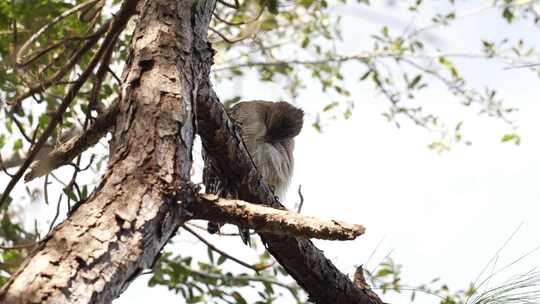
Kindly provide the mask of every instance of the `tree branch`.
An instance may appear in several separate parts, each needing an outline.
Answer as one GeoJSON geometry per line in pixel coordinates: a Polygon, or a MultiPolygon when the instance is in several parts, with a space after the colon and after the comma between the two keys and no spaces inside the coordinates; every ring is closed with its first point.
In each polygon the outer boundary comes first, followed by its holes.
{"type": "Polygon", "coordinates": [[[116,116],[118,112],[118,106],[117,102],[110,105],[107,111],[98,117],[88,130],[86,130],[83,134],[76,136],[65,142],[41,159],[34,163],[24,178],[26,183],[36,178],[47,174],[57,168],[68,164],[77,156],[90,147],[94,145],[106,134],[110,127],[114,124],[116,116]]]}
{"type": "Polygon", "coordinates": [[[227,223],[253,229],[259,232],[271,233],[277,235],[293,235],[308,238],[315,238],[329,240],[352,240],[364,233],[365,229],[362,225],[349,224],[333,220],[326,220],[299,214],[295,212],[284,209],[276,209],[239,200],[225,199],[212,194],[198,195],[196,204],[191,204],[188,208],[194,215],[194,219],[203,219],[215,222],[227,223]]]}

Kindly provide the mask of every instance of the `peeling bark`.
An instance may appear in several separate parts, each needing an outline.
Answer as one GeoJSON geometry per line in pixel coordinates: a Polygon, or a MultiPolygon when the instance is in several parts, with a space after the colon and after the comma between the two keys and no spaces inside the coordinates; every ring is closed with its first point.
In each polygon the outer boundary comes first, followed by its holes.
{"type": "Polygon", "coordinates": [[[254,204],[240,200],[226,199],[220,198],[212,194],[207,194],[196,197],[196,203],[190,205],[189,211],[192,211],[194,219],[204,219],[214,222],[227,223],[256,230],[258,232],[264,232],[283,235],[290,235],[329,240],[352,240],[364,233],[365,229],[362,225],[344,223],[340,221],[323,219],[299,214],[295,212],[284,209],[278,209],[254,204]]]}
{"type": "MultiPolygon", "coordinates": [[[[0,293],[0,303],[111,303],[143,269],[151,267],[165,243],[174,235],[178,227],[178,209],[173,199],[167,199],[170,192],[180,190],[189,183],[192,160],[191,152],[194,134],[193,97],[200,77],[192,63],[197,52],[194,37],[206,31],[214,4],[213,0],[189,1],[160,0],[146,2],[140,10],[140,19],[132,39],[130,57],[124,72],[123,92],[111,142],[108,169],[101,183],[90,198],[78,206],[67,219],[56,228],[3,287],[0,293]]],[[[124,4],[134,9],[138,1],[126,0],[124,4]]]]}

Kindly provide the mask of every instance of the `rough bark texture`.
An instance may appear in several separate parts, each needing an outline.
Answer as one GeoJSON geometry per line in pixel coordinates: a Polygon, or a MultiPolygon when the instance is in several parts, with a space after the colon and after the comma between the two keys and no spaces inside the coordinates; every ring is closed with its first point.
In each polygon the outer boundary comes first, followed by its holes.
{"type": "MultiPolygon", "coordinates": [[[[212,88],[209,79],[198,89],[197,106],[198,132],[201,137],[205,152],[205,170],[211,170],[215,175],[220,177],[220,187],[225,188],[230,193],[236,194],[239,199],[255,203],[268,202],[273,208],[285,208],[276,199],[267,185],[263,182],[238,134],[223,107],[212,88]]],[[[342,304],[352,304],[365,303],[378,304],[383,302],[367,290],[355,286],[348,276],[340,272],[308,238],[261,233],[260,235],[268,250],[309,295],[310,301],[321,304],[337,303],[342,304]]],[[[211,183],[215,181],[204,181],[211,183]]]]}
{"type": "MultiPolygon", "coordinates": [[[[180,190],[189,179],[192,162],[191,152],[194,132],[193,105],[198,78],[197,67],[191,66],[197,51],[192,37],[199,36],[206,37],[206,31],[214,4],[212,0],[184,1],[161,0],[146,2],[140,10],[140,20],[132,39],[131,54],[124,72],[123,98],[120,104],[110,148],[110,159],[107,172],[95,193],[56,228],[3,288],[0,294],[0,303],[110,303],[142,269],[151,267],[163,246],[176,231],[178,226],[177,205],[167,196],[173,190],[180,190]]],[[[125,0],[124,5],[136,6],[136,0],[125,0]]]]}
{"type": "Polygon", "coordinates": [[[349,224],[334,220],[330,220],[301,215],[295,212],[284,209],[277,209],[260,205],[253,204],[240,200],[226,199],[220,198],[212,194],[206,194],[196,198],[197,204],[191,204],[189,209],[193,213],[193,217],[197,219],[203,219],[215,222],[228,223],[255,230],[259,232],[269,232],[274,234],[304,236],[302,237],[332,240],[352,240],[364,233],[365,230],[363,226],[355,224],[349,224]]]}

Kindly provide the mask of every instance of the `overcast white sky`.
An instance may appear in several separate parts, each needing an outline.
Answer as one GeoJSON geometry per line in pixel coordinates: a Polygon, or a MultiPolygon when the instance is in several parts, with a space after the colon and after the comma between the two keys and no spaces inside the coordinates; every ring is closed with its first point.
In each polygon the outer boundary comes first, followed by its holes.
{"type": "MultiPolygon", "coordinates": [[[[516,116],[523,141],[520,146],[500,143],[500,137],[508,130],[500,122],[478,117],[473,111],[465,112],[447,92],[436,88],[419,97],[435,111],[444,114],[452,123],[465,118],[464,135],[474,143],[470,146],[454,146],[452,151],[439,155],[426,148],[433,136],[408,124],[400,130],[380,116],[386,105],[382,99],[354,81],[349,82],[356,103],[352,118],[346,121],[340,120],[327,126],[321,135],[307,124],[298,138],[295,153],[296,163],[295,176],[287,203],[291,208],[297,200],[294,189],[301,183],[305,200],[303,213],[363,224],[367,227],[367,234],[352,242],[316,242],[342,271],[353,274],[355,265],[367,263],[366,268],[373,269],[388,253],[397,262],[403,265],[403,281],[412,285],[428,282],[438,276],[453,289],[465,288],[477,277],[484,266],[512,232],[523,222],[522,227],[501,254],[497,264],[501,267],[540,245],[540,186],[540,135],[539,103],[540,81],[525,70],[507,70],[470,61],[462,72],[474,84],[480,88],[487,86],[495,87],[505,99],[521,109],[516,116]],[[380,247],[368,263],[368,258],[380,241],[380,247]]],[[[487,12],[462,20],[451,28],[431,32],[441,47],[462,52],[480,49],[479,38],[498,40],[505,36],[521,37],[539,46],[540,31],[527,24],[507,26],[495,12],[487,12]]],[[[412,22],[404,11],[359,8],[335,11],[344,14],[345,50],[352,52],[366,49],[366,36],[379,30],[382,13],[397,29],[412,22]]],[[[161,288],[147,288],[145,277],[134,282],[116,303],[147,303],[152,300],[164,303],[182,303],[181,298],[161,288]]],[[[249,99],[278,99],[277,90],[253,82],[244,82],[242,93],[249,99]]],[[[500,274],[501,280],[540,265],[540,253],[535,253],[519,264],[500,274]]],[[[231,248],[237,257],[254,258],[254,254],[237,240],[211,238],[222,248],[231,248]]],[[[300,96],[296,103],[307,108],[320,109],[324,102],[314,103],[320,98],[318,89],[300,96]]],[[[188,239],[174,244],[178,251],[187,254],[207,251],[188,239]]],[[[383,297],[387,302],[408,303],[407,295],[383,297]]],[[[480,8],[492,1],[469,1],[469,9],[480,8]]],[[[218,86],[218,92],[226,96],[235,92],[228,86],[218,86]]],[[[417,303],[437,303],[437,298],[423,296],[417,303]]],[[[419,18],[415,22],[421,25],[423,20],[419,18]]],[[[280,303],[289,303],[287,298],[280,303]]]]}

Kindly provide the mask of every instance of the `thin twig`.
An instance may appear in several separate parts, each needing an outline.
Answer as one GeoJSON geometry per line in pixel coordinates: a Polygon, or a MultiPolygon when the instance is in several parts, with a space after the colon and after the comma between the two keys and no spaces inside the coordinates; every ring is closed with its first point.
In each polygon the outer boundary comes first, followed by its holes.
{"type": "Polygon", "coordinates": [[[238,0],[234,0],[235,3],[233,4],[231,4],[223,0],[217,0],[217,2],[222,4],[230,8],[237,9],[241,8],[240,7],[239,1],[238,0]]]}
{"type": "Polygon", "coordinates": [[[295,288],[286,284],[277,281],[262,277],[254,276],[241,275],[237,276],[231,276],[216,274],[207,273],[199,271],[189,268],[183,266],[185,270],[197,276],[214,279],[231,280],[252,281],[265,283],[274,285],[282,287],[290,291],[293,296],[294,296],[296,300],[299,300],[297,293],[295,288]]]}
{"type": "Polygon", "coordinates": [[[11,177],[15,177],[13,176],[15,175],[8,172],[3,160],[3,158],[0,153],[0,167],[5,174],[11,177]]]}
{"type": "Polygon", "coordinates": [[[232,44],[240,42],[250,37],[252,33],[253,32],[250,32],[242,36],[233,38],[229,38],[217,30],[211,27],[209,27],[210,30],[216,34],[226,42],[230,44],[232,44]]]}
{"type": "Polygon", "coordinates": [[[256,22],[262,15],[265,9],[265,6],[261,6],[260,10],[259,11],[256,16],[251,20],[247,21],[243,21],[235,22],[228,21],[222,18],[216,13],[214,11],[213,15],[217,20],[231,26],[237,26],[249,24],[256,22]]]}
{"type": "Polygon", "coordinates": [[[263,269],[267,267],[265,266],[261,268],[261,267],[254,266],[244,262],[230,255],[216,247],[197,233],[185,225],[183,225],[182,228],[189,232],[197,238],[202,242],[208,246],[211,250],[216,252],[225,257],[245,267],[255,271],[255,272],[259,272],[262,268],[263,269]]]}
{"type": "Polygon", "coordinates": [[[20,104],[23,100],[35,94],[40,93],[44,91],[51,86],[56,83],[70,71],[79,61],[82,56],[93,48],[93,47],[98,41],[102,34],[104,34],[111,25],[111,20],[108,20],[101,28],[97,30],[95,34],[92,38],[87,40],[85,44],[78,49],[74,54],[64,65],[61,69],[56,72],[50,77],[42,81],[35,85],[33,85],[25,92],[17,96],[15,99],[8,102],[11,106],[16,106],[20,104]]]}
{"type": "Polygon", "coordinates": [[[302,207],[303,207],[304,199],[303,195],[301,191],[301,183],[298,187],[298,192],[297,190],[300,200],[299,205],[298,203],[297,213],[301,213],[302,207]]]}
{"type": "Polygon", "coordinates": [[[43,190],[44,188],[44,198],[46,205],[49,205],[48,192],[48,187],[50,183],[49,182],[49,176],[48,174],[45,176],[43,190]]]}
{"type": "Polygon", "coordinates": [[[50,233],[52,230],[57,219],[59,215],[60,210],[60,206],[63,195],[63,193],[61,193],[58,200],[57,205],[56,212],[54,217],[49,227],[48,233],[50,233]]]}
{"type": "MultiPolygon", "coordinates": [[[[30,58],[26,59],[23,63],[18,66],[19,68],[27,66],[49,52],[72,41],[82,41],[92,39],[97,37],[95,36],[101,36],[102,32],[101,34],[99,30],[95,32],[85,36],[78,36],[70,37],[63,39],[44,48],[36,51],[32,54],[30,58]]],[[[64,57],[60,55],[59,57],[64,57]]]]}
{"type": "Polygon", "coordinates": [[[16,245],[10,246],[1,246],[0,244],[0,249],[5,250],[17,250],[30,248],[35,246],[40,243],[38,242],[33,242],[35,243],[23,244],[16,245]]]}
{"type": "Polygon", "coordinates": [[[113,70],[109,67],[108,68],[108,72],[111,73],[111,74],[115,79],[118,83],[120,86],[122,83],[122,81],[120,79],[113,70]]]}
{"type": "Polygon", "coordinates": [[[5,109],[6,116],[7,116],[14,122],[17,127],[19,131],[22,135],[29,143],[34,144],[33,139],[29,136],[27,135],[25,130],[24,127],[20,121],[16,118],[14,113],[11,113],[5,109]]]}
{"type": "MultiPolygon", "coordinates": [[[[208,229],[205,227],[195,224],[191,222],[189,222],[185,224],[203,231],[207,231],[208,229]]],[[[220,231],[218,234],[220,236],[232,236],[237,237],[241,235],[238,233],[224,233],[220,231]]],[[[254,235],[256,234],[255,232],[251,232],[250,235],[254,235]]]]}
{"type": "Polygon", "coordinates": [[[49,29],[54,25],[62,20],[75,13],[93,4],[99,0],[89,0],[73,7],[55,18],[41,28],[30,37],[21,47],[17,53],[15,60],[17,65],[21,66],[25,64],[24,58],[24,54],[31,44],[35,42],[43,33],[49,29]]]}
{"type": "MultiPolygon", "coordinates": [[[[101,61],[100,66],[97,72],[90,95],[88,105],[87,113],[87,117],[89,117],[91,111],[97,108],[97,106],[100,101],[100,91],[102,83],[104,79],[109,68],[110,61],[114,50],[114,46],[118,40],[115,38],[109,42],[110,44],[101,61]]],[[[83,129],[86,130],[88,125],[88,119],[86,119],[83,129]]]]}

